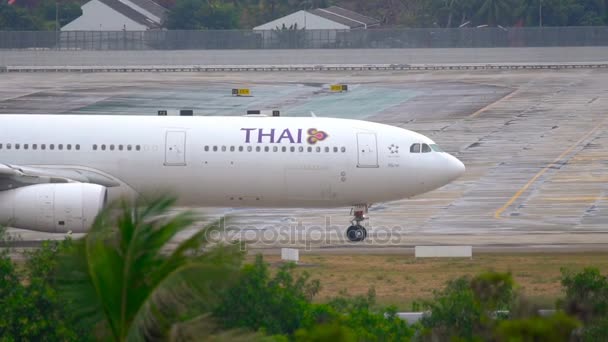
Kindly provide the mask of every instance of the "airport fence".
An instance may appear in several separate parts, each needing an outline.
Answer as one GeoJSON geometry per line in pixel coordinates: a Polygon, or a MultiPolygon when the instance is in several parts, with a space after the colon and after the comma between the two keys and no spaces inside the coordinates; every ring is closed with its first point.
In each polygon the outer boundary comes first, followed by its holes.
{"type": "Polygon", "coordinates": [[[514,28],[486,27],[484,28],[425,28],[350,30],[212,30],[193,31],[171,30],[129,31],[0,31],[0,49],[53,49],[76,50],[189,50],[212,49],[299,49],[314,48],[318,49],[365,48],[478,48],[499,47],[608,46],[608,27],[520,27],[514,28]]]}

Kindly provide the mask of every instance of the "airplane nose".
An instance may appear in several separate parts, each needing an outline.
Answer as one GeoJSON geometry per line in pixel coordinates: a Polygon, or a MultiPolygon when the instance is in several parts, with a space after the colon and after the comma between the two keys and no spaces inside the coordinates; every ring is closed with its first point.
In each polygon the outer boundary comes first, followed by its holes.
{"type": "Polygon", "coordinates": [[[457,179],[465,173],[465,166],[460,160],[455,157],[451,155],[448,155],[449,163],[448,161],[447,171],[446,169],[450,181],[457,179]]]}

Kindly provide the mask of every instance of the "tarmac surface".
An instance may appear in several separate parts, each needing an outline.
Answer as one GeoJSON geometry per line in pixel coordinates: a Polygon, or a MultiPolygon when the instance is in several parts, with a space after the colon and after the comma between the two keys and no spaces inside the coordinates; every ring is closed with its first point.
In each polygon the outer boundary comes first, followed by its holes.
{"type": "MultiPolygon", "coordinates": [[[[465,163],[468,171],[462,178],[440,189],[408,200],[375,204],[370,211],[369,238],[364,243],[354,244],[345,241],[344,232],[349,222],[350,208],[309,210],[295,209],[195,209],[212,217],[227,213],[232,218],[225,235],[249,241],[252,247],[272,252],[278,247],[295,247],[319,251],[391,253],[416,245],[455,244],[476,246],[479,251],[507,250],[511,251],[604,250],[608,247],[608,119],[608,70],[546,70],[401,72],[245,73],[108,73],[100,74],[56,73],[4,73],[0,91],[0,113],[26,113],[154,115],[158,109],[194,109],[196,115],[243,115],[249,109],[280,109],[286,116],[308,116],[311,110],[318,116],[345,117],[375,121],[411,129],[428,136],[465,163]],[[331,93],[327,90],[329,83],[347,83],[351,89],[345,93],[331,93]],[[232,97],[231,88],[250,87],[253,97],[232,97]]],[[[64,235],[11,230],[20,234],[24,245],[46,238],[60,238],[64,235]]]]}

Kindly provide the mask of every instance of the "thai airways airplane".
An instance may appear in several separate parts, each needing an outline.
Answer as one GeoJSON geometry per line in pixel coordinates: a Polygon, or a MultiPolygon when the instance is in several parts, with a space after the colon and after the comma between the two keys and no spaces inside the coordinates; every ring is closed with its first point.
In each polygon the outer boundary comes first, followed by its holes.
{"type": "Polygon", "coordinates": [[[462,175],[466,168],[458,159],[443,151],[430,139],[417,133],[388,125],[356,120],[313,117],[274,117],[256,116],[234,117],[17,115],[0,115],[0,224],[46,232],[86,232],[108,199],[161,191],[175,193],[182,205],[221,207],[300,207],[319,208],[353,206],[353,218],[346,234],[350,241],[363,241],[368,233],[361,223],[365,220],[368,206],[375,203],[407,198],[441,187],[462,175]]]}

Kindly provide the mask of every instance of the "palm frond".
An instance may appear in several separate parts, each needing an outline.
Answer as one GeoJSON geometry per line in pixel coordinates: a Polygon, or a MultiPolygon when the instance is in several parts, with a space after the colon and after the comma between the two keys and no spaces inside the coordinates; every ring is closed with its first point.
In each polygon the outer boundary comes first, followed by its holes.
{"type": "Polygon", "coordinates": [[[131,204],[125,201],[113,204],[99,215],[89,233],[81,240],[75,241],[72,250],[61,259],[60,284],[74,307],[73,311],[89,323],[103,322],[115,340],[135,340],[167,335],[173,324],[211,310],[218,297],[218,293],[234,279],[243,256],[236,245],[214,247],[202,252],[204,246],[208,245],[208,233],[222,225],[223,221],[215,222],[178,244],[171,252],[167,247],[175,241],[177,234],[190,227],[196,218],[192,212],[186,212],[169,215],[174,199],[165,197],[159,197],[147,202],[138,202],[131,204]]]}

